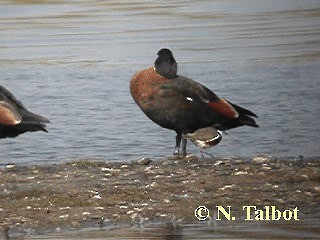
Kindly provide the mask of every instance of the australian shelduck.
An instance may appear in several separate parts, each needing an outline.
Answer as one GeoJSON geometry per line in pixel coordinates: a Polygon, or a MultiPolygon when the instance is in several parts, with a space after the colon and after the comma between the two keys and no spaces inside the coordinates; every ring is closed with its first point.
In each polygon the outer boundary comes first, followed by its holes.
{"type": "Polygon", "coordinates": [[[170,49],[165,48],[158,51],[154,66],[137,72],[132,78],[130,84],[130,91],[134,100],[144,113],[153,121],[162,127],[176,131],[176,143],[174,151],[174,155],[180,155],[185,156],[187,153],[186,149],[187,139],[185,135],[196,131],[201,128],[212,127],[218,130],[223,131],[233,128],[245,125],[255,127],[259,127],[253,118],[258,116],[251,111],[237,105],[223,98],[218,97],[215,93],[200,83],[191,79],[177,74],[177,64],[170,49]],[[182,146],[180,152],[180,146],[182,140],[182,146]]]}
{"type": "Polygon", "coordinates": [[[0,138],[15,137],[26,132],[41,131],[47,132],[44,124],[50,121],[46,118],[31,112],[25,108],[21,102],[17,100],[10,91],[0,85],[0,138]]]}

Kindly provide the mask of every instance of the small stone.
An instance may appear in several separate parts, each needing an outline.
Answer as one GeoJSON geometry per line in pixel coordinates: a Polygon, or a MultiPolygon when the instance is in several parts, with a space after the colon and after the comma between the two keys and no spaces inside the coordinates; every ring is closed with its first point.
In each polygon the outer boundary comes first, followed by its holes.
{"type": "Polygon", "coordinates": [[[148,165],[153,161],[149,158],[140,158],[142,159],[138,160],[138,163],[141,165],[148,165]]]}
{"type": "Polygon", "coordinates": [[[274,199],[280,203],[282,203],[282,204],[286,202],[282,199],[280,198],[276,199],[274,199]]]}
{"type": "Polygon", "coordinates": [[[258,163],[264,163],[270,161],[270,158],[266,156],[255,156],[252,160],[253,162],[258,163]]]}
{"type": "Polygon", "coordinates": [[[113,170],[113,168],[109,168],[103,167],[102,166],[101,171],[106,172],[104,171],[112,172],[113,170]]]}
{"type": "Polygon", "coordinates": [[[312,196],[313,196],[312,192],[305,192],[305,196],[311,197],[312,196]]]}
{"type": "Polygon", "coordinates": [[[62,219],[68,218],[70,216],[67,214],[63,215],[60,215],[59,218],[62,219]]]}
{"type": "Polygon", "coordinates": [[[104,210],[104,207],[98,206],[100,207],[94,207],[95,210],[104,210]]]}
{"type": "Polygon", "coordinates": [[[233,189],[235,185],[234,184],[230,185],[226,185],[218,189],[221,191],[223,191],[229,189],[233,189]]]}
{"type": "Polygon", "coordinates": [[[94,199],[102,199],[102,197],[98,194],[92,197],[94,199]]]}
{"type": "Polygon", "coordinates": [[[147,167],[144,169],[145,173],[152,174],[156,173],[152,170],[153,168],[154,167],[150,166],[148,167],[147,167]]]}
{"type": "Polygon", "coordinates": [[[134,220],[138,217],[138,213],[131,213],[130,218],[133,220],[131,221],[136,221],[134,220]]]}
{"type": "Polygon", "coordinates": [[[59,210],[68,210],[72,208],[68,206],[67,206],[65,207],[60,207],[59,210]]]}
{"type": "Polygon", "coordinates": [[[246,175],[249,173],[246,171],[239,171],[234,173],[235,176],[242,175],[246,175]]]}
{"type": "Polygon", "coordinates": [[[154,187],[158,186],[158,183],[156,182],[152,182],[150,185],[150,187],[154,187]]]}
{"type": "Polygon", "coordinates": [[[216,161],[213,165],[216,166],[224,164],[225,162],[221,160],[216,161]]]}
{"type": "Polygon", "coordinates": [[[260,169],[265,170],[270,170],[273,169],[269,166],[264,166],[260,169]]]}
{"type": "Polygon", "coordinates": [[[189,155],[187,155],[186,158],[187,161],[198,161],[199,159],[199,157],[195,155],[191,154],[189,155]]]}

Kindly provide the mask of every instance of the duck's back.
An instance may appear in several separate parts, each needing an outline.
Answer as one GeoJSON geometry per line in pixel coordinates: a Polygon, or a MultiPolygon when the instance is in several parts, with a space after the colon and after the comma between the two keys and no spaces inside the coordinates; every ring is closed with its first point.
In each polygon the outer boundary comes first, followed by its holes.
{"type": "Polygon", "coordinates": [[[135,101],[144,113],[152,120],[161,126],[166,128],[175,130],[179,132],[192,132],[199,128],[210,126],[215,119],[219,118],[219,114],[211,110],[209,106],[202,101],[198,95],[201,90],[202,85],[187,78],[180,76],[174,79],[169,79],[157,74],[153,68],[148,68],[137,73],[131,78],[130,91],[135,101]]]}

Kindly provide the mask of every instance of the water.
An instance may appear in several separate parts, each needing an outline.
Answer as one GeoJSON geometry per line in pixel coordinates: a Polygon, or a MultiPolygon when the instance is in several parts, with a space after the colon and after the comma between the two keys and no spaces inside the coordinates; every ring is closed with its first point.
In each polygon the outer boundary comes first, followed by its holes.
{"type": "Polygon", "coordinates": [[[319,224],[315,223],[319,220],[311,218],[297,223],[288,222],[285,221],[269,223],[249,222],[239,222],[237,223],[226,221],[209,224],[206,222],[201,222],[193,224],[188,224],[175,226],[172,224],[167,224],[153,225],[146,227],[125,227],[102,229],[85,229],[81,231],[69,231],[61,233],[57,232],[53,233],[34,235],[26,235],[21,238],[13,236],[12,239],[62,239],[66,240],[83,239],[106,239],[110,240],[135,239],[139,239],[170,240],[183,240],[200,239],[204,240],[215,239],[296,239],[318,239],[319,235],[319,224]]]}
{"type": "MultiPolygon", "coordinates": [[[[159,127],[149,120],[134,103],[129,92],[129,80],[134,73],[153,64],[158,50],[164,47],[171,48],[179,65],[179,73],[201,82],[222,96],[257,113],[259,129],[244,127],[229,131],[221,143],[210,151],[216,156],[253,156],[259,154],[279,156],[294,156],[301,155],[309,157],[320,155],[319,141],[320,93],[319,89],[320,63],[320,1],[305,0],[261,1],[234,1],[230,0],[204,1],[140,1],[118,0],[114,1],[12,0],[0,0],[0,83],[12,91],[28,108],[49,118],[48,134],[40,132],[26,134],[14,139],[2,139],[0,149],[0,163],[54,163],[77,159],[129,160],[143,156],[156,157],[169,156],[174,150],[174,132],[159,127]]],[[[189,144],[188,152],[200,154],[195,147],[189,144]]]]}

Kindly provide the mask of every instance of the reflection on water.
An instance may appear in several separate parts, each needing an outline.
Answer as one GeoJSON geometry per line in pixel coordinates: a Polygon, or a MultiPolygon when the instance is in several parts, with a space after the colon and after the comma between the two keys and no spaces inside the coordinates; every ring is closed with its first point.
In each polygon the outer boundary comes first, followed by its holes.
{"type": "MultiPolygon", "coordinates": [[[[320,2],[310,0],[260,1],[252,0],[228,1],[137,1],[121,0],[113,1],[13,0],[0,0],[0,64],[1,74],[0,83],[8,88],[32,110],[50,118],[52,123],[48,126],[49,134],[39,133],[25,134],[18,138],[1,140],[0,153],[1,163],[56,162],[79,158],[93,158],[114,160],[135,159],[145,155],[155,157],[167,156],[173,151],[174,133],[159,127],[146,118],[134,103],[128,89],[130,77],[138,70],[153,64],[157,50],[163,47],[171,47],[179,64],[179,73],[195,79],[205,84],[219,95],[252,110],[258,114],[260,129],[242,128],[232,130],[212,152],[215,156],[252,156],[258,154],[268,154],[278,156],[316,156],[320,155],[318,122],[320,111],[320,95],[318,88],[320,69],[320,2]]],[[[190,152],[199,153],[190,143],[188,147],[190,152]]]]}
{"type": "MultiPolygon", "coordinates": [[[[72,231],[66,232],[24,236],[24,239],[65,239],[69,240],[78,239],[106,239],[110,240],[117,239],[139,239],[170,240],[182,240],[201,239],[205,240],[214,239],[317,239],[320,233],[319,226],[316,219],[304,219],[298,223],[285,221],[273,222],[269,223],[256,221],[252,222],[239,221],[241,222],[225,221],[210,223],[202,222],[180,226],[169,224],[163,224],[146,227],[123,227],[107,229],[84,229],[80,231],[72,231]]],[[[19,239],[19,236],[13,236],[13,239],[19,239]]]]}

